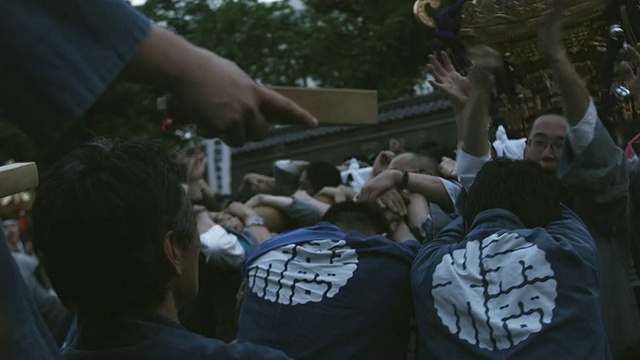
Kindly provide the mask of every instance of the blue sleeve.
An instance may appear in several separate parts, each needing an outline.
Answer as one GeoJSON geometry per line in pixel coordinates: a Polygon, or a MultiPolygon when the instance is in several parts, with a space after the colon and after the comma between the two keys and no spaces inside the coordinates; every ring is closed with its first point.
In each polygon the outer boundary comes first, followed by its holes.
{"type": "Polygon", "coordinates": [[[597,267],[598,261],[598,252],[595,241],[582,221],[573,211],[563,206],[562,215],[562,219],[551,223],[545,229],[548,234],[554,239],[557,244],[568,250],[572,250],[580,254],[580,257],[595,267],[597,267]]]}
{"type": "Polygon", "coordinates": [[[563,165],[561,169],[561,181],[571,192],[574,198],[572,207],[583,220],[588,224],[590,228],[594,227],[602,234],[606,236],[614,235],[614,228],[624,226],[620,224],[627,218],[629,187],[629,180],[623,151],[614,143],[604,126],[598,120],[594,132],[594,138],[583,152],[575,156],[571,150],[571,146],[567,146],[563,159],[563,165]]]}
{"type": "Polygon", "coordinates": [[[420,249],[422,245],[419,241],[413,240],[407,240],[398,244],[402,246],[415,256],[415,255],[420,249]]]}
{"type": "Polygon", "coordinates": [[[433,257],[440,258],[440,253],[445,252],[449,252],[449,247],[457,244],[464,239],[464,231],[462,217],[455,219],[432,240],[423,245],[420,249],[412,267],[415,268],[417,264],[424,264],[430,262],[433,257]]]}
{"type": "Polygon", "coordinates": [[[88,110],[109,84],[122,70],[150,31],[151,22],[123,0],[6,0],[0,2],[0,48],[4,49],[0,61],[0,104],[5,110],[9,118],[25,131],[39,145],[50,144],[88,110]]]}
{"type": "Polygon", "coordinates": [[[466,190],[463,188],[456,199],[454,205],[456,214],[462,214],[464,210],[466,203],[468,195],[466,190]]]}
{"type": "Polygon", "coordinates": [[[0,230],[0,331],[3,335],[0,339],[0,358],[7,359],[60,359],[58,347],[37,310],[32,297],[28,292],[17,266],[4,238],[4,233],[0,230]]]}
{"type": "Polygon", "coordinates": [[[315,225],[322,221],[322,218],[319,213],[319,210],[313,205],[297,198],[292,198],[293,200],[291,204],[282,210],[290,220],[292,227],[297,228],[301,228],[310,227],[315,225]]]}
{"type": "Polygon", "coordinates": [[[613,141],[603,124],[598,120],[594,130],[594,138],[584,151],[577,155],[574,154],[569,145],[563,156],[563,165],[560,172],[561,180],[579,195],[592,195],[595,193],[597,197],[602,197],[616,188],[620,186],[627,187],[628,183],[625,176],[621,176],[621,169],[625,169],[625,161],[623,151],[613,141]]]}
{"type": "Polygon", "coordinates": [[[640,158],[635,158],[635,159],[627,161],[627,164],[629,176],[629,187],[631,204],[636,208],[640,208],[640,158]]]}
{"type": "Polygon", "coordinates": [[[429,214],[426,220],[417,227],[411,227],[410,229],[412,233],[415,237],[420,243],[424,243],[433,239],[434,235],[434,225],[433,218],[431,214],[429,214]]]}

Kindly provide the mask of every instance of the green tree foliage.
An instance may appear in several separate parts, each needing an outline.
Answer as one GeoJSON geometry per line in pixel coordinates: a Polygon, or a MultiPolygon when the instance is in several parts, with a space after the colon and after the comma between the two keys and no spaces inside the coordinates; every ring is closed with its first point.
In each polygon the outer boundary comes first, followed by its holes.
{"type": "Polygon", "coordinates": [[[89,110],[75,128],[71,130],[70,136],[74,142],[84,142],[96,136],[107,136],[124,139],[139,138],[162,138],[161,125],[164,115],[157,110],[156,100],[162,93],[148,87],[133,84],[117,79],[89,110]]]}
{"type": "Polygon", "coordinates": [[[380,100],[412,95],[414,86],[425,79],[424,68],[426,57],[432,46],[429,31],[414,18],[412,11],[413,1],[383,0],[305,0],[313,28],[311,41],[310,54],[311,59],[320,59],[310,71],[322,86],[378,89],[380,100]]]}
{"type": "Polygon", "coordinates": [[[143,12],[160,23],[165,24],[194,43],[233,60],[244,70],[261,83],[271,85],[295,85],[304,86],[309,74],[308,49],[309,28],[304,25],[301,14],[284,2],[262,3],[255,0],[225,1],[214,2],[205,0],[148,0],[142,8],[143,12]]]}
{"type": "Polygon", "coordinates": [[[14,160],[18,162],[27,161],[32,161],[37,155],[37,150],[34,145],[24,133],[7,119],[0,117],[0,165],[2,165],[9,160],[14,160]]]}
{"type": "Polygon", "coordinates": [[[156,100],[162,93],[148,87],[133,84],[120,80],[115,80],[84,116],[69,129],[55,145],[43,150],[37,159],[39,167],[44,170],[54,162],[58,160],[74,146],[91,140],[96,137],[104,136],[115,139],[156,139],[171,144],[174,139],[161,131],[161,126],[164,115],[156,109],[156,100]]]}

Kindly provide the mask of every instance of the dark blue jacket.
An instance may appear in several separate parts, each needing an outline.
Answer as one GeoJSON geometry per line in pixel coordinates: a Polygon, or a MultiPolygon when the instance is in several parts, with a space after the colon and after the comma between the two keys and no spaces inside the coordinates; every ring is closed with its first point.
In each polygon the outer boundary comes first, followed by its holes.
{"type": "Polygon", "coordinates": [[[584,225],[573,212],[564,207],[562,220],[554,222],[546,228],[526,229],[515,215],[505,210],[495,209],[483,212],[477,216],[468,234],[464,237],[462,219],[457,219],[434,240],[423,246],[412,265],[411,280],[419,334],[421,359],[611,359],[602,320],[600,307],[597,250],[593,239],[584,225]]]}
{"type": "Polygon", "coordinates": [[[133,317],[104,321],[93,319],[80,320],[77,334],[71,345],[62,349],[63,359],[72,360],[108,360],[147,359],[151,360],[196,359],[221,360],[244,359],[248,360],[257,359],[281,360],[290,359],[282,352],[251,344],[227,344],[218,340],[206,338],[188,331],[178,323],[157,314],[148,313],[133,317]]]}
{"type": "Polygon", "coordinates": [[[81,0],[5,0],[0,2],[0,75],[0,105],[7,113],[8,117],[19,126],[39,145],[49,145],[83,115],[124,68],[150,30],[150,21],[132,8],[130,4],[122,0],[85,1],[81,0]]]}
{"type": "Polygon", "coordinates": [[[411,263],[420,244],[415,241],[396,243],[382,236],[366,237],[356,232],[345,233],[327,222],[281,234],[257,246],[246,260],[244,270],[247,281],[240,318],[238,342],[246,341],[279,349],[295,359],[399,359],[406,357],[411,309],[409,274],[411,263]]]}

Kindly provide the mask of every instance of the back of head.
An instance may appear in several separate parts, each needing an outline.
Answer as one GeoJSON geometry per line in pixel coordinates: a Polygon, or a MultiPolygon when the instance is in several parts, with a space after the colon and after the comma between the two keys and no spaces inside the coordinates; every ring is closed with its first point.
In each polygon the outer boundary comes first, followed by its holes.
{"type": "Polygon", "coordinates": [[[363,202],[357,202],[347,201],[333,205],[324,213],[323,220],[334,224],[345,232],[353,230],[359,232],[364,235],[369,236],[386,234],[390,234],[390,224],[382,212],[375,206],[371,204],[363,202]]]}
{"type": "Polygon", "coordinates": [[[315,193],[321,190],[325,187],[338,187],[341,183],[340,171],[333,165],[327,162],[320,161],[318,162],[311,162],[306,169],[306,178],[309,184],[312,188],[312,192],[315,193]]]}
{"type": "Polygon", "coordinates": [[[527,228],[544,227],[561,217],[560,188],[557,178],[544,171],[542,167],[537,162],[525,160],[514,160],[499,158],[484,165],[477,175],[474,183],[470,188],[463,215],[467,227],[471,225],[477,215],[486,210],[499,208],[507,210],[516,215],[527,228]]]}
{"type": "Polygon", "coordinates": [[[105,316],[150,309],[162,303],[166,298],[173,273],[164,255],[163,246],[166,234],[172,231],[178,244],[187,247],[195,236],[195,225],[190,203],[180,183],[176,154],[157,143],[143,142],[112,142],[102,139],[75,148],[61,161],[53,166],[42,182],[33,209],[36,249],[42,252],[42,260],[53,285],[64,304],[83,313],[105,316]]]}

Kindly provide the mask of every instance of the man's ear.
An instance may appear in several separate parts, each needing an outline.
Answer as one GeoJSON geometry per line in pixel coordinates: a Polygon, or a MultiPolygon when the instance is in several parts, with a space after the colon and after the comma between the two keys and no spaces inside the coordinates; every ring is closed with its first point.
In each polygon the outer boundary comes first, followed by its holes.
{"type": "Polygon", "coordinates": [[[163,246],[165,258],[170,265],[175,275],[180,276],[182,275],[182,266],[183,260],[184,250],[181,246],[176,240],[176,234],[172,231],[170,231],[165,234],[163,246]]]}

